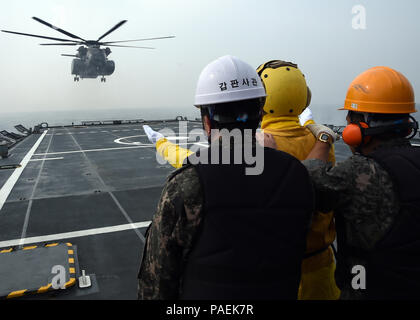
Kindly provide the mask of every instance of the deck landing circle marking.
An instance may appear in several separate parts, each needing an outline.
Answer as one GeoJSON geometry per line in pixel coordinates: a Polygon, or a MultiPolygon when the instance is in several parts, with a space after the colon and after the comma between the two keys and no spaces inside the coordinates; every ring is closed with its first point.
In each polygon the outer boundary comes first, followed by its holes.
{"type": "MultiPolygon", "coordinates": [[[[114,140],[115,143],[127,145],[148,146],[154,147],[154,144],[150,143],[145,143],[138,141],[129,141],[130,139],[140,137],[145,137],[148,135],[134,135],[136,136],[132,136],[122,137],[114,140]],[[121,140],[129,140],[126,142],[121,140]]],[[[170,141],[183,140],[188,140],[188,137],[184,136],[172,136],[168,137],[165,137],[166,139],[170,141]]]]}

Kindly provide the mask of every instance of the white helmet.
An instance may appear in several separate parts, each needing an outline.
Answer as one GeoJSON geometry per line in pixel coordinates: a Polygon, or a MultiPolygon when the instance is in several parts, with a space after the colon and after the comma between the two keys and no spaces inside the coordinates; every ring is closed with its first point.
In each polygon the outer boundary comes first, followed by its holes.
{"type": "Polygon", "coordinates": [[[201,73],[198,80],[194,105],[197,106],[217,104],[266,97],[266,93],[262,83],[255,69],[248,64],[233,56],[227,55],[217,59],[206,66],[201,73]]]}

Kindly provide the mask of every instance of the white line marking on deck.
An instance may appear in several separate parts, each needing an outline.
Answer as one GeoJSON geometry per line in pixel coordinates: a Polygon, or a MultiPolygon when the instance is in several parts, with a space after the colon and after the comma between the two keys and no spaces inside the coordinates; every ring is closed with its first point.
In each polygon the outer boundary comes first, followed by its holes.
{"type": "Polygon", "coordinates": [[[69,151],[61,152],[44,153],[38,154],[34,154],[35,156],[50,155],[70,154],[74,153],[93,152],[107,151],[118,150],[128,149],[141,148],[148,148],[153,147],[154,149],[154,145],[152,144],[145,144],[145,145],[126,147],[105,148],[98,149],[80,150],[69,151]]]}
{"type": "Polygon", "coordinates": [[[89,229],[70,232],[54,234],[35,237],[30,237],[22,239],[16,239],[4,241],[0,241],[0,248],[6,247],[10,247],[15,246],[21,244],[29,244],[34,243],[54,241],[73,238],[87,236],[102,234],[110,233],[129,230],[137,229],[141,228],[148,227],[151,221],[146,221],[144,222],[140,222],[99,228],[89,229]]]}
{"type": "Polygon", "coordinates": [[[30,162],[37,161],[42,161],[46,160],[44,161],[51,160],[60,160],[65,158],[63,157],[57,157],[55,158],[49,158],[33,159],[29,160],[30,162]]]}
{"type": "Polygon", "coordinates": [[[39,138],[26,155],[20,163],[21,167],[15,169],[14,171],[6,182],[0,190],[0,210],[1,210],[9,195],[15,184],[31,158],[38,147],[44,138],[48,131],[47,129],[39,138]]]}
{"type": "MultiPolygon", "coordinates": [[[[45,161],[42,161],[34,184],[33,187],[28,204],[27,210],[26,211],[25,218],[22,230],[20,247],[24,246],[23,245],[22,241],[26,236],[26,232],[28,227],[29,219],[32,207],[34,195],[38,185],[41,175],[42,171],[44,167],[45,161]]],[[[47,154],[49,150],[54,136],[53,134],[50,139],[47,146],[46,150],[47,154]]],[[[42,158],[45,159],[46,155],[42,158]]]]}
{"type": "Polygon", "coordinates": [[[210,147],[209,144],[199,143],[195,143],[193,144],[197,145],[208,148],[210,147]]]}
{"type": "MultiPolygon", "coordinates": [[[[154,146],[154,144],[147,144],[137,141],[131,141],[125,142],[121,140],[127,140],[132,138],[145,136],[147,135],[134,135],[136,136],[132,136],[122,137],[114,140],[115,143],[127,145],[135,145],[140,147],[145,146],[155,147],[154,146]]],[[[176,144],[180,146],[197,145],[208,148],[209,146],[208,144],[197,142],[186,142],[182,143],[178,143],[176,144]]],[[[188,137],[184,136],[168,136],[170,137],[165,137],[168,141],[175,140],[188,140],[188,137]]]]}
{"type": "Polygon", "coordinates": [[[146,145],[153,146],[154,148],[154,144],[148,144],[137,141],[129,142],[124,142],[120,140],[125,140],[130,139],[136,137],[140,137],[145,136],[147,135],[134,135],[136,136],[132,136],[122,137],[114,140],[115,143],[127,145],[137,145],[142,146],[146,145]]]}
{"type": "MultiPolygon", "coordinates": [[[[97,169],[94,168],[90,160],[87,156],[85,152],[82,152],[82,154],[89,166],[89,167],[93,168],[93,173],[95,174],[97,178],[105,189],[109,189],[108,185],[105,182],[100,175],[97,169]]],[[[121,212],[125,217],[127,221],[131,224],[133,224],[133,222],[131,218],[122,206],[118,200],[115,196],[111,191],[108,191],[108,193],[114,201],[114,202],[120,210],[121,212]]],[[[143,243],[145,242],[145,238],[137,229],[133,229],[143,243]]],[[[74,137],[72,137],[73,140],[77,147],[82,151],[83,151],[81,146],[80,145],[74,137]]]]}
{"type": "Polygon", "coordinates": [[[188,140],[188,137],[184,136],[167,136],[169,137],[164,137],[168,140],[188,140]]]}

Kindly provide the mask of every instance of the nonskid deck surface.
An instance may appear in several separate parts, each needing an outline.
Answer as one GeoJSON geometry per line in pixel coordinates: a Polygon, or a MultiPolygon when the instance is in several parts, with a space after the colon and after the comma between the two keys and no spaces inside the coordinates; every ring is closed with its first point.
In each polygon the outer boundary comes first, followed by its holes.
{"type": "MultiPolygon", "coordinates": [[[[42,134],[33,134],[11,149],[9,158],[0,160],[0,165],[11,164],[22,164],[21,169],[0,170],[0,248],[20,248],[29,244],[41,245],[53,242],[70,242],[77,246],[79,267],[93,276],[94,290],[70,289],[65,294],[53,295],[57,299],[135,299],[137,295],[137,277],[143,249],[145,231],[153,216],[167,176],[174,169],[168,164],[160,164],[157,160],[154,146],[148,141],[141,124],[51,128],[42,134]]],[[[201,122],[188,122],[187,127],[180,129],[179,122],[152,122],[150,126],[157,131],[164,128],[173,130],[172,141],[190,146],[196,141],[187,143],[187,133],[194,129],[201,129],[201,122]]],[[[339,141],[336,145],[336,161],[343,160],[350,155],[349,148],[339,141]]]]}
{"type": "MultiPolygon", "coordinates": [[[[0,165],[11,164],[22,164],[22,169],[0,170],[0,248],[20,247],[30,244],[42,244],[54,242],[70,242],[77,246],[80,269],[84,269],[89,274],[94,274],[97,289],[94,293],[70,295],[73,289],[69,289],[69,293],[55,296],[55,298],[100,299],[135,299],[137,295],[137,275],[141,259],[145,231],[155,211],[166,177],[174,169],[168,164],[160,164],[156,159],[155,148],[148,140],[140,124],[132,125],[112,125],[71,128],[51,128],[42,134],[33,134],[11,149],[9,158],[0,160],[0,165]]],[[[171,128],[177,135],[179,122],[151,123],[153,129],[171,128]]],[[[187,129],[201,128],[201,124],[190,122],[187,129]]],[[[172,141],[186,143],[184,139],[172,141]]]]}

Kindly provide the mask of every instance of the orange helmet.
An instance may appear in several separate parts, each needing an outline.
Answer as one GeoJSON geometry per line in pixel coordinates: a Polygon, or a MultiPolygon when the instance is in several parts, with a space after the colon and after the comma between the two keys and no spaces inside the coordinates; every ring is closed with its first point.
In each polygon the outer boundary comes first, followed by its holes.
{"type": "Polygon", "coordinates": [[[401,73],[388,67],[375,67],[369,69],[362,73],[353,80],[348,89],[344,107],[339,110],[349,110],[358,112],[393,114],[401,114],[417,112],[415,109],[414,91],[408,79],[401,73]]]}

